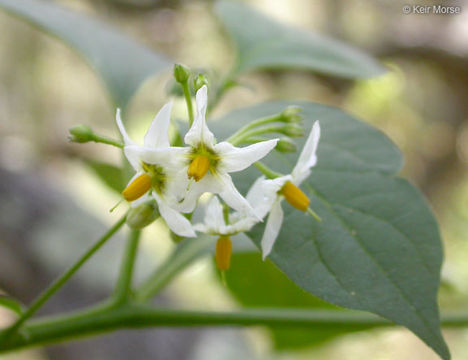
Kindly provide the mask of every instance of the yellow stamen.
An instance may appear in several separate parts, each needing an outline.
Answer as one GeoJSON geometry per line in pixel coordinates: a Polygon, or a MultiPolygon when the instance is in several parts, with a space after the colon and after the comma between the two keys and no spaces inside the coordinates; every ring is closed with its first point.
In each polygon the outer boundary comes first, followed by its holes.
{"type": "Polygon", "coordinates": [[[280,192],[291,205],[297,209],[304,212],[307,211],[310,201],[308,197],[295,185],[289,181],[287,181],[282,188],[280,192]]]}
{"type": "Polygon", "coordinates": [[[152,181],[150,176],[144,173],[131,182],[122,192],[123,197],[128,201],[133,201],[139,198],[143,195],[150,189],[152,181]]]}
{"type": "Polygon", "coordinates": [[[197,155],[192,161],[189,166],[187,173],[189,178],[193,178],[194,180],[198,182],[200,180],[205,176],[209,169],[210,165],[210,160],[207,156],[201,155],[197,155]]]}
{"type": "Polygon", "coordinates": [[[232,250],[232,243],[229,236],[221,236],[218,240],[216,246],[216,263],[219,270],[224,271],[229,269],[230,265],[232,250]]]}

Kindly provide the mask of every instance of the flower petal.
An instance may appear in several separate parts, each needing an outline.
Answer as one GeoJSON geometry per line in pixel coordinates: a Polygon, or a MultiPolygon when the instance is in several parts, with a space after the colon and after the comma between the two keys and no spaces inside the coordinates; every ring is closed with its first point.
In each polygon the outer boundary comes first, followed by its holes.
{"type": "Polygon", "coordinates": [[[318,144],[320,137],[320,126],[319,121],[316,121],[313,126],[307,140],[295,166],[291,174],[292,175],[294,184],[299,185],[310,175],[311,169],[316,164],[317,158],[316,153],[318,144]]]}
{"type": "Polygon", "coordinates": [[[140,156],[140,152],[136,150],[141,149],[141,147],[137,145],[130,145],[124,147],[124,153],[128,161],[134,170],[141,174],[142,173],[144,172],[141,161],[140,156]]]}
{"type": "Polygon", "coordinates": [[[159,211],[161,215],[170,229],[175,233],[180,236],[189,237],[195,237],[196,235],[190,222],[190,221],[177,211],[173,209],[155,193],[153,195],[157,202],[159,206],[159,211]]]}
{"type": "Polygon", "coordinates": [[[132,161],[138,161],[139,167],[141,169],[141,162],[157,165],[170,168],[178,168],[183,167],[186,161],[185,156],[189,149],[180,147],[153,148],[137,146],[126,146],[124,149],[125,154],[133,166],[132,161]]]}
{"type": "Polygon", "coordinates": [[[278,192],[287,180],[283,179],[286,177],[277,178],[273,180],[268,180],[263,176],[257,179],[251,187],[248,192],[246,198],[249,203],[254,209],[255,213],[258,218],[263,219],[268,213],[271,209],[274,203],[278,196],[278,192]]]}
{"type": "Polygon", "coordinates": [[[222,189],[219,193],[220,197],[232,208],[238,211],[243,214],[254,216],[256,217],[255,211],[245,198],[238,191],[232,181],[232,178],[227,174],[218,174],[217,179],[220,183],[222,189]]]}
{"type": "Polygon", "coordinates": [[[145,136],[144,141],[144,146],[149,147],[158,148],[169,147],[169,134],[168,136],[172,106],[172,101],[163,106],[155,117],[150,126],[145,136]]]}
{"type": "Polygon", "coordinates": [[[235,172],[243,170],[255,162],[266,156],[276,145],[279,139],[274,139],[260,142],[242,148],[238,148],[227,142],[222,142],[214,146],[214,150],[221,158],[223,170],[227,172],[235,172]]]}
{"type": "Polygon", "coordinates": [[[223,214],[223,208],[217,196],[213,196],[208,205],[206,209],[206,212],[204,220],[208,227],[213,228],[220,228],[225,225],[223,214]]]}
{"type": "Polygon", "coordinates": [[[263,261],[269,255],[278,236],[281,229],[282,224],[283,220],[283,211],[281,207],[281,199],[277,199],[272,208],[266,224],[264,233],[261,242],[262,252],[263,261]]]}
{"type": "Polygon", "coordinates": [[[149,200],[150,198],[149,192],[148,192],[139,198],[131,202],[130,205],[133,208],[135,208],[149,200]]]}
{"type": "Polygon", "coordinates": [[[207,105],[207,86],[205,85],[198,90],[196,95],[197,111],[194,121],[191,127],[185,136],[184,140],[186,144],[191,146],[196,147],[202,142],[203,143],[210,148],[214,146],[215,140],[213,133],[209,129],[206,124],[205,116],[207,105]]]}
{"type": "Polygon", "coordinates": [[[136,145],[136,143],[132,140],[130,138],[127,133],[122,121],[121,116],[121,110],[119,107],[116,112],[116,121],[120,132],[124,141],[124,144],[125,146],[130,145],[136,145]]]}
{"type": "Polygon", "coordinates": [[[187,171],[187,166],[182,170],[185,170],[183,176],[185,176],[187,187],[187,191],[184,198],[176,205],[175,203],[173,207],[182,212],[186,212],[188,213],[194,211],[198,200],[200,196],[204,193],[208,192],[216,194],[222,191],[222,185],[218,179],[210,173],[206,174],[198,183],[192,180],[188,180],[186,173],[187,171]]]}

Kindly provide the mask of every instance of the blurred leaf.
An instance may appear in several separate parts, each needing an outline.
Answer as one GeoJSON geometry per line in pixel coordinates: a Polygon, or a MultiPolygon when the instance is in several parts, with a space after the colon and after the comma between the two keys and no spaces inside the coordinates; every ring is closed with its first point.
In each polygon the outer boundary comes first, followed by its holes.
{"type": "Polygon", "coordinates": [[[85,162],[106,185],[120,194],[125,188],[128,182],[124,179],[124,175],[122,169],[116,166],[108,164],[93,160],[85,160],[85,162]]]}
{"type": "MultiPolygon", "coordinates": [[[[304,308],[322,309],[344,311],[311,295],[300,288],[290,280],[274,265],[269,260],[262,262],[260,253],[245,252],[241,253],[235,252],[232,258],[232,266],[226,273],[226,282],[230,291],[239,302],[247,307],[304,308]]],[[[272,328],[272,335],[277,349],[289,349],[315,345],[331,338],[350,331],[362,330],[369,327],[347,327],[342,325],[334,329],[330,328],[325,329],[281,328],[272,328]]],[[[234,244],[236,249],[238,244],[234,244]]]]}
{"type": "Polygon", "coordinates": [[[217,14],[225,25],[236,44],[238,49],[238,61],[235,72],[244,72],[248,70],[261,69],[296,68],[315,71],[322,73],[348,78],[367,78],[382,74],[385,70],[376,60],[353,47],[336,40],[304,30],[286,26],[254,10],[239,2],[224,0],[217,3],[215,9],[217,14]]]}
{"type": "Polygon", "coordinates": [[[91,66],[101,75],[116,105],[121,107],[125,107],[142,82],[150,76],[169,67],[171,63],[166,59],[100,21],[72,11],[51,2],[36,0],[0,0],[0,7],[13,14],[29,22],[44,31],[56,37],[69,45],[88,61],[91,66]]]}
{"type": "MultiPolygon", "coordinates": [[[[303,289],[333,304],[354,309],[370,311],[407,327],[417,335],[445,359],[449,359],[449,352],[441,335],[437,299],[442,258],[441,242],[437,224],[421,194],[405,180],[393,175],[400,169],[402,161],[399,151],[384,134],[337,109],[307,102],[274,102],[234,111],[213,125],[217,133],[226,136],[239,127],[255,119],[277,113],[289,105],[302,106],[307,131],[316,119],[321,120],[322,136],[318,149],[318,164],[302,188],[311,199],[311,206],[322,219],[321,223],[283,203],[285,221],[270,258],[289,278],[303,289]]],[[[290,173],[297,159],[298,154],[283,154],[274,152],[265,160],[269,166],[284,173],[290,173]]],[[[244,193],[259,174],[254,168],[235,177],[236,184],[244,193]]],[[[259,248],[264,224],[259,224],[249,234],[259,248]]]]}
{"type": "Polygon", "coordinates": [[[19,301],[16,300],[6,295],[4,295],[0,294],[0,307],[4,307],[14,312],[18,315],[21,315],[23,311],[22,307],[19,301]]]}

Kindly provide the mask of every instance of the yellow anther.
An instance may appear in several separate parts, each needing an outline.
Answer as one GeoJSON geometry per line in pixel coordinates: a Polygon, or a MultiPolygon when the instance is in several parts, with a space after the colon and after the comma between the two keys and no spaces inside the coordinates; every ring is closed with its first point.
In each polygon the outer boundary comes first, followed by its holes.
{"type": "Polygon", "coordinates": [[[189,166],[187,173],[189,178],[193,178],[194,180],[198,182],[200,180],[205,176],[209,169],[210,165],[210,160],[207,156],[201,155],[197,155],[192,161],[189,166]]]}
{"type": "Polygon", "coordinates": [[[139,198],[143,195],[150,189],[152,181],[150,176],[144,173],[135,179],[123,190],[122,194],[124,198],[128,201],[133,201],[139,198]]]}
{"type": "Polygon", "coordinates": [[[308,197],[295,185],[289,181],[287,181],[282,188],[280,192],[291,205],[297,209],[304,212],[308,209],[310,201],[308,197]]]}
{"type": "Polygon", "coordinates": [[[217,240],[216,249],[216,263],[219,270],[224,271],[229,269],[230,265],[232,250],[232,243],[229,236],[222,236],[217,240]]]}

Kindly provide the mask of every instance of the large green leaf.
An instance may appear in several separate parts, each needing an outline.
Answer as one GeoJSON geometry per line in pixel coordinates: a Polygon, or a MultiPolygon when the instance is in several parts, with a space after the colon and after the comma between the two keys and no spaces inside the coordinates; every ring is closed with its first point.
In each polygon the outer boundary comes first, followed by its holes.
{"type": "MultiPolygon", "coordinates": [[[[302,288],[328,302],[345,307],[373,312],[410,329],[445,359],[449,359],[449,352],[440,332],[439,316],[436,296],[440,279],[439,275],[442,259],[441,241],[437,224],[421,194],[405,180],[394,176],[400,168],[402,161],[399,151],[382,133],[336,109],[312,103],[296,102],[302,107],[307,130],[315,120],[321,120],[322,136],[318,149],[318,164],[302,187],[311,199],[311,207],[323,218],[321,223],[283,203],[286,218],[270,258],[290,279],[302,288]]],[[[292,103],[275,102],[235,111],[213,125],[218,135],[228,136],[234,129],[256,118],[277,113],[292,103]]],[[[275,153],[266,158],[266,163],[276,170],[289,174],[296,160],[298,154],[288,155],[275,153]]],[[[244,193],[258,174],[254,168],[234,178],[244,193]]],[[[255,244],[259,247],[264,225],[260,224],[249,233],[255,244]]]]}
{"type": "Polygon", "coordinates": [[[277,22],[267,17],[239,2],[224,0],[217,3],[215,9],[217,14],[225,25],[228,31],[236,43],[238,52],[238,62],[235,71],[240,72],[256,69],[296,68],[315,71],[321,73],[350,78],[365,78],[379,75],[386,70],[374,59],[360,51],[339,41],[301,29],[293,28],[277,22]]]}
{"type": "Polygon", "coordinates": [[[166,68],[170,65],[168,60],[120,33],[116,30],[96,20],[74,12],[51,2],[36,0],[0,0],[0,7],[13,14],[31,23],[68,44],[87,60],[92,67],[101,75],[116,105],[124,107],[144,80],[153,74],[166,68]]]}
{"type": "MultiPolygon", "coordinates": [[[[249,307],[299,308],[308,309],[321,309],[343,311],[343,310],[321,300],[300,288],[290,280],[269,261],[262,262],[260,253],[236,251],[232,257],[232,266],[225,276],[227,286],[235,298],[243,305],[249,307]]],[[[338,325],[337,327],[324,329],[318,328],[314,329],[294,328],[272,328],[272,335],[276,349],[289,349],[314,345],[346,332],[366,329],[369,326],[353,327],[338,325]]],[[[235,243],[235,249],[239,248],[235,243]]]]}

